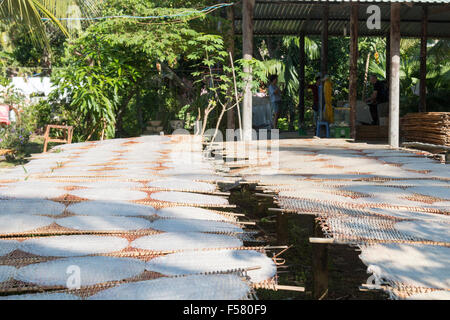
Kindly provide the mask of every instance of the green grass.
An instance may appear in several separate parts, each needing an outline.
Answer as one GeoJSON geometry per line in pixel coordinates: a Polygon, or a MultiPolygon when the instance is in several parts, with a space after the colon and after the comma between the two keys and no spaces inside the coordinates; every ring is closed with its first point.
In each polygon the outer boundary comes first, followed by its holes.
{"type": "MultiPolygon", "coordinates": [[[[15,155],[13,159],[4,160],[0,160],[0,169],[5,168],[11,168],[17,166],[23,165],[29,162],[29,157],[33,154],[43,153],[44,141],[44,136],[37,136],[33,135],[28,142],[24,147],[23,151],[15,155]]],[[[49,143],[49,150],[59,144],[53,143],[49,143]]]]}

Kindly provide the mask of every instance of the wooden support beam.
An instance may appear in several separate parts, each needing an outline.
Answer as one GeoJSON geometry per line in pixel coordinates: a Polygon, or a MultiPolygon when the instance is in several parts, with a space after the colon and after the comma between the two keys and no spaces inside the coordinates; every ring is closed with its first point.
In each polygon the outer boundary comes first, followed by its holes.
{"type": "Polygon", "coordinates": [[[421,38],[420,61],[420,74],[419,105],[419,112],[426,112],[426,82],[427,68],[426,64],[427,58],[427,39],[428,17],[428,6],[422,6],[422,19],[421,38]]]}
{"type": "Polygon", "coordinates": [[[267,198],[272,198],[273,200],[274,196],[273,194],[261,193],[255,193],[255,196],[267,198]]]}
{"type": "Polygon", "coordinates": [[[391,43],[390,54],[391,70],[390,75],[389,98],[389,143],[391,147],[398,148],[399,146],[399,117],[400,95],[400,11],[401,3],[391,3],[391,12],[390,39],[391,43]]]}
{"type": "MultiPolygon", "coordinates": [[[[255,0],[243,0],[242,9],[243,50],[243,59],[249,61],[253,60],[253,39],[254,23],[253,19],[255,0]]],[[[252,68],[247,64],[245,62],[243,70],[246,75],[243,102],[243,137],[244,141],[252,141],[252,68]]]]}
{"type": "Polygon", "coordinates": [[[275,290],[283,290],[290,291],[305,292],[305,288],[303,287],[295,286],[279,285],[275,285],[275,290]]]}
{"type": "Polygon", "coordinates": [[[252,226],[256,225],[256,222],[252,221],[248,221],[244,222],[245,221],[238,221],[240,222],[236,222],[240,225],[254,225],[252,226]]]}
{"type": "Polygon", "coordinates": [[[280,245],[286,245],[288,242],[288,215],[282,212],[277,212],[277,217],[276,221],[277,221],[276,225],[277,231],[277,244],[280,245]]]}
{"type": "Polygon", "coordinates": [[[350,64],[349,87],[349,96],[351,131],[351,136],[354,140],[356,137],[356,115],[357,93],[357,82],[358,73],[357,75],[358,52],[358,15],[359,5],[354,3],[351,4],[350,27],[350,64]]]}
{"type": "MultiPolygon", "coordinates": [[[[232,59],[234,59],[235,49],[235,19],[234,6],[230,6],[228,7],[227,8],[227,18],[230,24],[230,28],[228,36],[228,51],[231,55],[232,59]]],[[[228,111],[227,112],[227,129],[232,129],[234,130],[236,128],[235,123],[235,108],[232,109],[228,111]]],[[[230,95],[233,96],[235,95],[230,95]]]]}
{"type": "Polygon", "coordinates": [[[306,63],[305,44],[305,34],[301,31],[299,40],[300,42],[300,56],[299,63],[300,61],[299,76],[299,121],[298,123],[300,128],[302,126],[304,122],[305,108],[305,67],[306,63]]]}
{"type": "Polygon", "coordinates": [[[362,284],[359,288],[360,291],[372,291],[376,290],[378,291],[382,291],[384,290],[382,286],[378,285],[368,284],[362,284]]]}
{"type": "Polygon", "coordinates": [[[328,35],[329,9],[329,5],[328,3],[323,5],[322,20],[322,24],[321,39],[322,43],[321,48],[321,71],[322,77],[326,74],[328,73],[328,35]]]}
{"type": "MultiPolygon", "coordinates": [[[[328,244],[316,243],[312,243],[312,258],[313,280],[313,299],[322,299],[327,296],[328,290],[328,244]]],[[[323,237],[323,233],[319,224],[315,219],[314,221],[314,237],[323,237]]]]}
{"type": "Polygon", "coordinates": [[[386,37],[386,52],[385,56],[386,64],[386,71],[385,69],[386,76],[385,78],[387,82],[388,88],[390,85],[390,46],[390,34],[387,34],[386,37]]]}
{"type": "Polygon", "coordinates": [[[309,240],[310,243],[321,244],[332,244],[334,243],[334,239],[332,238],[324,238],[310,237],[309,240]]]}

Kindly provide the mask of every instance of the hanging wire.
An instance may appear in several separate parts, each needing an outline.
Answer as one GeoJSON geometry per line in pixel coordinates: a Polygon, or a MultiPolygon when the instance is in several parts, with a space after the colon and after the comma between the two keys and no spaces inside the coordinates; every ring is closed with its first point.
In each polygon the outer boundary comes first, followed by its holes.
{"type": "MultiPolygon", "coordinates": [[[[208,13],[214,10],[216,10],[224,7],[233,6],[235,3],[223,3],[204,8],[200,10],[182,12],[177,14],[157,16],[133,16],[129,15],[115,16],[91,17],[83,17],[63,18],[59,18],[56,20],[65,21],[92,21],[96,20],[117,19],[158,19],[175,18],[186,17],[195,14],[204,13],[208,13]]],[[[47,21],[51,19],[45,18],[41,18],[42,21],[47,21]]]]}

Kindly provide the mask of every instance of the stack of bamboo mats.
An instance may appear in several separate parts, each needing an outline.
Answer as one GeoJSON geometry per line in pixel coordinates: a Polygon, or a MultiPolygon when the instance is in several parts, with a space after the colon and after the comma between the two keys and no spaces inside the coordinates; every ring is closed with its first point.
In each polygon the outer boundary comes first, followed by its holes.
{"type": "Polygon", "coordinates": [[[450,146],[450,112],[430,112],[426,113],[410,113],[402,118],[402,130],[403,140],[410,142],[420,142],[438,145],[450,146]]]}

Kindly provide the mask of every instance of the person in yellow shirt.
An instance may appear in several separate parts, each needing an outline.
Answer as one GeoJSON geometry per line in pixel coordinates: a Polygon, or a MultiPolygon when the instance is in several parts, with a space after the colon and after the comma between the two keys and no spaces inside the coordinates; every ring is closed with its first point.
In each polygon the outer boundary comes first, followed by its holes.
{"type": "Polygon", "coordinates": [[[332,83],[328,75],[325,75],[323,78],[324,98],[325,102],[324,119],[326,121],[330,124],[334,122],[334,114],[332,104],[332,83]]]}

